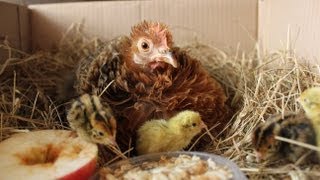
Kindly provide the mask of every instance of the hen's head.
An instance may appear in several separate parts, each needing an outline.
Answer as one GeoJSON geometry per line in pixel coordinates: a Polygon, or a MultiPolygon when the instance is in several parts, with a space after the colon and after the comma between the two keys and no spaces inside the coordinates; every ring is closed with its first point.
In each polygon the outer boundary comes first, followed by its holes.
{"type": "Polygon", "coordinates": [[[167,26],[161,23],[157,22],[150,22],[144,21],[138,24],[132,28],[131,37],[132,44],[131,45],[131,50],[134,63],[153,70],[159,68],[163,68],[168,65],[170,65],[176,68],[177,66],[177,62],[174,58],[171,52],[172,45],[173,45],[171,33],[168,31],[167,26]]]}

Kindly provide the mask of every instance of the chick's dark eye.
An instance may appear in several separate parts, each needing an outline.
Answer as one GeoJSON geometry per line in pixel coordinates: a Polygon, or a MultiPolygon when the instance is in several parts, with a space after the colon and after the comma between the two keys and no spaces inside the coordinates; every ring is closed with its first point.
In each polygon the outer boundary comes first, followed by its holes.
{"type": "Polygon", "coordinates": [[[141,45],[142,49],[146,50],[150,48],[149,47],[148,43],[144,42],[143,41],[141,45]]]}
{"type": "Polygon", "coordinates": [[[194,128],[197,124],[196,123],[192,123],[192,125],[194,128]]]}
{"type": "Polygon", "coordinates": [[[103,136],[105,134],[102,132],[98,132],[99,137],[100,136],[103,136]]]}

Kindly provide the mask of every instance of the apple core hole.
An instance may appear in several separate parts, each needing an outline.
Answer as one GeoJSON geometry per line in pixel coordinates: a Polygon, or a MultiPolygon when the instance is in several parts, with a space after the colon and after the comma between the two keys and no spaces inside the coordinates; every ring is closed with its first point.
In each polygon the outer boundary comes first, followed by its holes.
{"type": "Polygon", "coordinates": [[[24,152],[16,154],[16,155],[20,160],[23,165],[48,165],[53,164],[58,158],[61,151],[62,147],[58,145],[46,144],[48,145],[46,145],[39,147],[32,147],[24,152]]]}

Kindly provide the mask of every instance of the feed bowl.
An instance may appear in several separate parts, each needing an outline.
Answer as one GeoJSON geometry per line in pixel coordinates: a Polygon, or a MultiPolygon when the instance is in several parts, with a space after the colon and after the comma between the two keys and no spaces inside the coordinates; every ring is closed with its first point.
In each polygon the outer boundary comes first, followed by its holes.
{"type": "MultiPolygon", "coordinates": [[[[176,158],[182,155],[186,155],[189,157],[198,157],[205,162],[209,162],[206,164],[210,164],[208,159],[211,159],[216,165],[216,167],[221,167],[228,170],[232,174],[231,178],[225,177],[217,178],[220,179],[228,179],[245,180],[247,179],[243,172],[239,169],[237,165],[231,161],[221,156],[203,152],[196,152],[179,151],[175,152],[168,152],[151,154],[143,155],[131,158],[126,160],[122,160],[112,164],[105,166],[108,173],[114,173],[117,171],[121,170],[124,174],[127,173],[127,177],[130,176],[127,172],[133,169],[141,168],[152,172],[151,168],[146,168],[147,163],[151,164],[154,162],[158,162],[164,159],[176,158]]],[[[102,170],[96,174],[92,179],[107,179],[105,175],[106,171],[102,170]]],[[[158,172],[163,170],[163,168],[155,170],[158,172]]],[[[182,169],[187,168],[184,164],[182,169]]],[[[181,172],[181,167],[180,169],[176,172],[181,172]]],[[[131,179],[136,179],[136,177],[135,177],[131,179]]],[[[143,177],[138,179],[144,179],[143,177]]],[[[172,179],[171,177],[166,179],[172,179]]],[[[140,173],[141,175],[145,173],[140,173]]],[[[167,176],[170,177],[170,175],[167,176]]]]}

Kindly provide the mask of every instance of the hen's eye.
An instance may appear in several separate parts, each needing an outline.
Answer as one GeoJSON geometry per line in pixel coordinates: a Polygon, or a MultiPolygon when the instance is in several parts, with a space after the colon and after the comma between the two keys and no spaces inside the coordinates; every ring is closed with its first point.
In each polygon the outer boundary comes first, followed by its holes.
{"type": "Polygon", "coordinates": [[[139,51],[145,53],[149,53],[152,49],[153,45],[152,42],[146,39],[140,39],[138,42],[137,46],[138,46],[139,51]]]}
{"type": "Polygon", "coordinates": [[[146,50],[149,49],[149,45],[145,42],[144,41],[141,45],[142,49],[146,50]]]}

